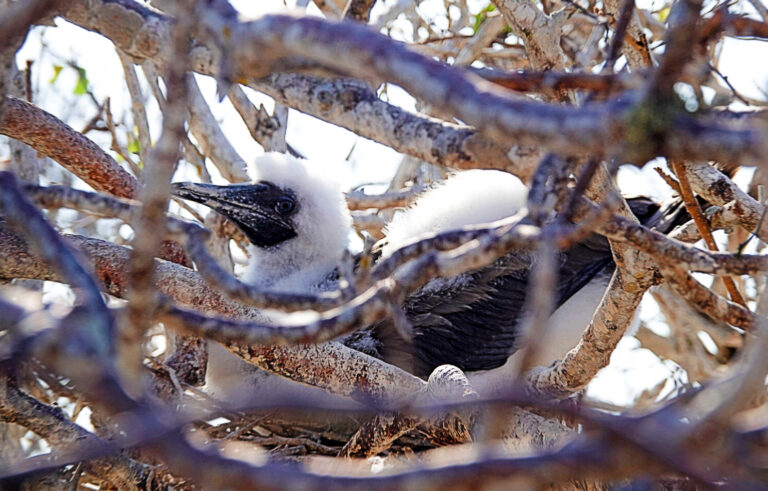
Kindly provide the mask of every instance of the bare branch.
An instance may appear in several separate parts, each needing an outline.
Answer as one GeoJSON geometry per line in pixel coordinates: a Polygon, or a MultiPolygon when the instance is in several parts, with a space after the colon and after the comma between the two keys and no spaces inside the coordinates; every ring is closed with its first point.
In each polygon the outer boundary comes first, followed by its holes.
{"type": "MultiPolygon", "coordinates": [[[[16,423],[40,435],[57,451],[75,453],[80,449],[87,449],[105,454],[114,454],[116,449],[108,442],[89,432],[69,420],[59,408],[48,406],[21,391],[5,377],[0,377],[0,401],[0,416],[4,421],[16,423]]],[[[153,471],[149,466],[119,454],[87,461],[85,465],[87,471],[101,478],[110,480],[117,486],[132,488],[148,481],[153,471]]],[[[4,463],[5,469],[0,468],[0,475],[6,475],[10,469],[9,463],[4,463]]]]}
{"type": "Polygon", "coordinates": [[[508,149],[482,136],[475,130],[469,127],[448,123],[411,113],[381,100],[362,83],[348,79],[323,80],[303,75],[287,74],[272,74],[263,81],[252,84],[254,88],[291,107],[334,124],[344,127],[360,135],[396,149],[401,152],[427,162],[457,168],[492,168],[510,171],[524,178],[532,173],[540,157],[540,151],[533,147],[516,145],[508,149]]]}
{"type": "MultiPolygon", "coordinates": [[[[266,151],[284,151],[287,147],[284,134],[286,129],[285,125],[286,121],[281,122],[277,114],[269,115],[263,106],[256,108],[239,85],[233,85],[230,90],[228,97],[237,111],[240,115],[254,140],[260,144],[266,151]],[[281,149],[281,144],[286,147],[281,149]]],[[[279,103],[278,102],[275,109],[278,113],[278,107],[279,103]]]]}
{"type": "Polygon", "coordinates": [[[548,69],[561,70],[565,68],[566,57],[560,46],[560,34],[563,18],[559,15],[548,16],[535,6],[527,2],[518,0],[502,0],[493,2],[503,14],[515,34],[520,38],[525,40],[526,52],[533,67],[542,70],[548,69]]]}
{"type": "Polygon", "coordinates": [[[149,152],[152,147],[148,121],[144,104],[144,98],[134,66],[128,58],[122,51],[118,49],[117,53],[120,59],[123,69],[127,86],[131,95],[131,109],[134,123],[137,129],[140,146],[140,155],[143,162],[147,162],[147,157],[149,152]]]}
{"type": "Polygon", "coordinates": [[[602,300],[579,345],[567,353],[564,359],[552,367],[534,369],[528,376],[528,381],[533,392],[562,397],[566,397],[580,390],[587,385],[600,369],[608,365],[612,352],[626,331],[642,298],[642,294],[650,285],[640,285],[634,277],[628,277],[619,268],[614,275],[602,300]]]}
{"type": "MultiPolygon", "coordinates": [[[[758,228],[759,221],[764,212],[764,206],[738,187],[734,182],[714,167],[705,163],[693,162],[683,162],[690,181],[691,185],[696,192],[712,204],[723,207],[722,215],[723,225],[733,224],[735,219],[750,232],[755,232],[764,241],[768,240],[768,227],[758,228]]],[[[721,214],[715,213],[716,218],[721,214]]]]}
{"type": "Polygon", "coordinates": [[[343,12],[342,18],[347,19],[352,19],[364,23],[368,23],[371,10],[375,4],[375,0],[350,0],[343,12]]]}
{"type": "Polygon", "coordinates": [[[113,379],[113,362],[111,357],[114,343],[114,327],[113,320],[102,298],[96,281],[82,264],[78,256],[63,240],[37,209],[22,195],[12,174],[3,171],[0,175],[0,204],[5,216],[21,230],[34,246],[38,254],[62,277],[76,289],[77,297],[81,304],[62,319],[57,330],[51,338],[43,340],[36,348],[44,359],[61,373],[77,381],[85,394],[112,407],[119,407],[126,404],[127,397],[113,379]],[[93,373],[93,361],[99,365],[99,374],[93,373]],[[80,363],[73,363],[72,358],[79,355],[80,363]]]}
{"type": "MultiPolygon", "coordinates": [[[[764,197],[754,200],[707,163],[765,166],[768,144],[764,112],[717,109],[734,97],[713,76],[723,36],[764,38],[766,21],[730,13],[726,4],[702,14],[700,0],[672,0],[653,12],[635,8],[632,0],[597,2],[499,0],[479,12],[465,0],[445,0],[437,17],[415,2],[388,2],[375,28],[366,25],[374,0],[315,0],[324,16],[269,14],[242,21],[228,0],[72,0],[62,18],[111,40],[121,56],[141,148],[141,162],[120,145],[115,124],[126,116],[88,93],[96,106],[84,131],[101,130],[104,108],[115,151],[129,162],[120,164],[61,121],[16,98],[6,89],[0,127],[17,148],[52,156],[98,191],[142,198],[143,203],[67,188],[18,184],[10,173],[0,174],[0,282],[26,278],[64,283],[74,291],[74,307],[32,305],[15,285],[2,292],[0,400],[0,419],[24,424],[52,446],[49,455],[17,459],[0,470],[0,486],[49,482],[73,486],[337,489],[534,487],[603,488],[638,475],[664,486],[759,488],[765,479],[759,452],[766,425],[756,408],[766,402],[768,324],[763,317],[727,299],[721,281],[706,287],[694,272],[723,277],[762,313],[768,255],[751,233],[766,240],[764,197]],[[295,153],[286,142],[289,106],[407,155],[388,190],[379,195],[351,192],[346,199],[365,244],[360,262],[345,253],[335,290],[287,293],[245,283],[233,274],[248,258],[229,248],[249,242],[234,224],[213,212],[199,225],[167,216],[168,183],[176,165],[210,183],[207,159],[230,181],[246,180],[244,167],[188,72],[214,77],[221,96],[227,94],[255,140],[267,150],[295,153]],[[408,327],[437,285],[444,285],[476,314],[496,315],[495,296],[472,281],[487,272],[514,283],[515,309],[525,281],[528,320],[518,323],[503,366],[465,374],[448,364],[437,368],[427,381],[332,340],[345,334],[344,343],[387,358],[387,340],[378,323],[388,317],[405,343],[445,342],[439,330],[408,327]],[[395,208],[411,205],[429,183],[449,173],[441,167],[501,169],[529,182],[527,208],[501,220],[421,237],[381,259],[369,236],[383,237],[395,208]],[[609,362],[647,291],[665,281],[667,297],[653,291],[673,333],[667,338],[641,330],[638,340],[681,366],[626,407],[606,405],[578,395],[609,362]],[[662,175],[682,196],[694,219],[665,234],[688,217],[680,202],[659,206],[644,198],[623,199],[614,172],[624,163],[641,165],[660,156],[670,162],[678,178],[662,175]],[[153,149],[133,62],[141,64],[164,119],[163,135],[153,149]],[[596,257],[595,269],[615,272],[606,290],[561,281],[596,257]],[[744,228],[728,238],[735,253],[706,250],[684,243],[736,225],[744,228]],[[188,249],[196,270],[155,259],[163,239],[188,249]],[[274,458],[255,465],[222,457],[261,444],[274,458]],[[60,236],[54,227],[125,243],[126,229],[119,221],[134,225],[133,250],[87,236],[60,236]],[[556,341],[564,358],[534,369],[538,347],[556,341]],[[497,265],[520,252],[533,262],[518,278],[497,265]],[[555,330],[573,307],[585,311],[588,297],[591,320],[569,319],[567,339],[555,330]],[[247,99],[245,85],[274,99],[272,114],[247,99]],[[691,112],[687,86],[707,109],[707,86],[717,92],[710,109],[691,112]],[[92,409],[93,435],[72,425],[85,407],[92,409]],[[321,460],[311,454],[335,455],[382,456],[375,461],[321,460]],[[414,98],[422,115],[396,107],[401,89],[414,98]],[[75,407],[71,418],[46,405],[63,398],[75,407]],[[220,455],[193,442],[197,436],[216,441],[220,455]],[[217,353],[207,374],[204,350],[209,346],[217,353]],[[276,458],[300,459],[307,465],[284,467],[276,458]],[[491,298],[481,313],[468,297],[491,298]],[[619,74],[610,73],[623,53],[628,63],[619,74]],[[703,212],[696,207],[694,193],[712,204],[703,212]],[[195,484],[174,479],[170,471],[195,479],[195,484]],[[151,392],[143,392],[146,375],[154,376],[151,392]],[[231,421],[216,427],[217,415],[231,421]]],[[[8,89],[17,43],[9,43],[1,64],[8,72],[0,84],[8,89]]],[[[39,83],[40,101],[63,88],[39,83]]],[[[43,165],[41,181],[55,180],[59,169],[43,165]]],[[[495,325],[480,326],[493,338],[495,325]]]]}
{"type": "Polygon", "coordinates": [[[368,195],[360,191],[347,193],[346,196],[347,204],[350,210],[363,210],[373,208],[379,209],[392,208],[399,208],[406,207],[418,198],[418,196],[426,190],[425,186],[416,185],[406,190],[391,192],[378,195],[368,195]]]}
{"type": "MultiPolygon", "coordinates": [[[[521,145],[540,145],[553,150],[571,153],[613,153],[631,161],[643,161],[657,155],[683,159],[712,158],[728,162],[740,161],[756,164],[762,162],[766,140],[758,130],[732,130],[705,124],[682,112],[665,115],[665,121],[676,121],[675,125],[654,125],[655,144],[651,149],[645,141],[649,114],[640,107],[618,103],[595,104],[582,108],[565,107],[518,100],[500,92],[491,90],[475,78],[415,54],[385,37],[372,34],[365,27],[352,24],[333,24],[318,19],[277,16],[266,16],[259,20],[238,25],[236,35],[244,49],[233,54],[233,64],[245,78],[261,78],[269,73],[271,64],[287,57],[300,56],[312,59],[332,69],[345,71],[354,76],[394,82],[429,104],[475,126],[484,134],[500,143],[514,141],[521,145]],[[349,54],[342,60],[337,56],[340,51],[349,54]]],[[[164,59],[163,42],[169,29],[162,18],[151,16],[153,23],[142,19],[151,17],[140,6],[123,2],[120,7],[126,15],[140,21],[131,32],[123,32],[127,23],[116,26],[97,25],[98,15],[86,15],[79,6],[68,11],[67,17],[85,28],[96,29],[125,46],[121,46],[134,56],[164,59]],[[143,40],[141,44],[131,44],[138,36],[143,40]]],[[[211,63],[210,51],[203,49],[192,53],[192,67],[203,73],[215,73],[218,68],[211,63]]],[[[97,11],[100,6],[94,5],[90,10],[97,11]]]]}
{"type": "MultiPolygon", "coordinates": [[[[617,0],[606,0],[605,5],[605,10],[617,20],[613,42],[610,49],[621,48],[621,52],[626,56],[629,65],[633,71],[649,67],[653,64],[650,55],[649,44],[634,14],[634,8],[627,8],[628,2],[617,0]],[[620,28],[626,14],[626,28],[622,29],[620,28]]],[[[606,68],[613,69],[612,63],[606,61],[606,68]]],[[[609,54],[608,59],[613,59],[614,61],[618,58],[609,54]]]]}
{"type": "Polygon", "coordinates": [[[672,86],[679,78],[685,67],[694,55],[694,49],[697,39],[699,15],[701,7],[701,0],[683,0],[675,2],[670,13],[669,23],[674,26],[668,31],[665,53],[658,68],[654,73],[652,82],[649,90],[651,98],[661,101],[672,97],[672,86]]]}
{"type": "Polygon", "coordinates": [[[180,157],[180,141],[184,138],[188,89],[186,77],[186,57],[188,37],[192,29],[192,21],[187,18],[178,22],[173,37],[174,62],[167,65],[167,97],[163,120],[163,130],[157,145],[149,152],[143,175],[143,187],[138,197],[142,204],[140,211],[134,215],[132,223],[135,233],[132,245],[133,251],[129,265],[129,286],[128,304],[121,320],[121,339],[120,350],[121,374],[126,380],[124,384],[137,390],[141,387],[143,363],[143,339],[151,323],[156,306],[153,285],[155,258],[163,239],[162,235],[155,232],[163,229],[171,189],[170,182],[180,157]]]}
{"type": "MultiPolygon", "coordinates": [[[[635,4],[635,0],[624,0],[621,5],[613,39],[605,61],[604,71],[609,73],[613,72],[614,65],[618,58],[620,52],[624,45],[624,38],[633,16],[635,4]]],[[[617,2],[608,0],[606,7],[609,11],[614,8],[617,2]]],[[[631,55],[627,54],[628,59],[631,59],[631,55]]]]}
{"type": "MultiPolygon", "coordinates": [[[[671,164],[674,171],[678,178],[679,182],[680,191],[685,203],[686,208],[696,224],[709,249],[714,252],[719,250],[706,221],[703,216],[702,211],[694,196],[689,184],[686,172],[681,162],[672,160],[671,164]]],[[[732,278],[726,276],[722,278],[732,300],[746,308],[746,303],[737,288],[732,278]]]]}
{"type": "Polygon", "coordinates": [[[723,5],[723,8],[718,8],[713,16],[708,19],[702,26],[699,35],[699,43],[707,43],[718,34],[722,32],[727,35],[738,37],[753,37],[763,39],[768,38],[768,23],[765,19],[761,22],[742,15],[731,14],[728,10],[727,5],[723,5]]]}
{"type": "MultiPolygon", "coordinates": [[[[336,343],[325,343],[306,347],[254,346],[228,346],[234,353],[264,369],[310,385],[315,385],[343,395],[380,400],[398,400],[415,392],[424,384],[421,380],[392,366],[336,343]]],[[[243,319],[259,318],[261,312],[227,300],[218,290],[212,289],[193,271],[172,263],[156,260],[155,283],[157,289],[181,305],[220,315],[243,319]]],[[[110,294],[120,297],[126,296],[127,287],[126,268],[130,251],[103,241],[68,235],[69,242],[89,256],[94,265],[95,273],[110,294]]],[[[20,277],[59,281],[63,280],[28,252],[27,246],[14,235],[0,232],[0,242],[7,254],[0,256],[0,277],[7,278],[20,277]]]]}
{"type": "Polygon", "coordinates": [[[119,197],[135,197],[138,191],[138,183],[133,177],[120,167],[118,163],[94,143],[52,115],[24,101],[10,97],[4,97],[4,111],[0,120],[0,133],[23,142],[41,153],[50,157],[75,174],[96,190],[105,191],[119,197]]]}
{"type": "Polygon", "coordinates": [[[507,24],[503,16],[488,17],[481,25],[473,38],[461,50],[457,55],[454,61],[454,66],[468,66],[475,60],[483,49],[489,46],[499,33],[507,24]]]}
{"type": "Polygon", "coordinates": [[[511,90],[526,92],[535,92],[548,89],[560,90],[577,89],[587,90],[610,94],[634,85],[638,82],[627,73],[613,74],[601,74],[543,71],[507,72],[486,68],[469,67],[468,70],[484,79],[511,90]]]}
{"type": "Polygon", "coordinates": [[[237,152],[224,134],[203,97],[194,76],[190,74],[187,79],[189,93],[190,131],[200,146],[203,153],[208,156],[225,179],[231,182],[244,182],[249,180],[245,171],[246,167],[245,161],[237,152]]]}
{"type": "Polygon", "coordinates": [[[47,15],[52,11],[59,8],[64,2],[60,0],[30,0],[29,2],[17,3],[8,7],[8,11],[4,12],[3,18],[0,22],[0,46],[6,46],[14,44],[20,36],[25,35],[32,24],[47,15]]]}
{"type": "Polygon", "coordinates": [[[762,323],[761,317],[756,315],[746,308],[736,303],[731,302],[709,290],[690,275],[679,269],[670,267],[663,271],[665,281],[671,285],[677,293],[691,301],[700,310],[714,319],[733,325],[745,330],[751,330],[762,323]]]}

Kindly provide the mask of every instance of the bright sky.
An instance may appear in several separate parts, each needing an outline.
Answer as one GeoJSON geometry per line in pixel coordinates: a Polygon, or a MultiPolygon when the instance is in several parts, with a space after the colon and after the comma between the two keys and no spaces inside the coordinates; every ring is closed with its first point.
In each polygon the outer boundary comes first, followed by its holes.
{"type": "MultiPolygon", "coordinates": [[[[55,65],[66,65],[67,60],[75,60],[86,72],[94,93],[100,101],[110,96],[113,112],[117,116],[128,109],[129,95],[123,82],[122,69],[111,42],[100,36],[57,19],[57,28],[35,29],[17,56],[20,66],[25,66],[27,60],[33,60],[33,82],[37,90],[35,103],[79,129],[95,114],[95,107],[87,97],[60,97],[73,89],[77,82],[77,73],[71,69],[63,69],[53,85],[49,82],[53,78],[55,65]]],[[[346,188],[365,183],[386,183],[393,174],[401,157],[391,149],[357,136],[347,131],[292,110],[289,117],[287,141],[306,157],[327,163],[335,170],[346,188]],[[343,163],[348,154],[349,162],[343,163]]],[[[650,387],[669,374],[671,364],[662,363],[649,352],[635,349],[638,344],[636,340],[627,338],[622,343],[611,364],[590,386],[590,394],[617,403],[629,402],[641,389],[650,387]]],[[[724,43],[719,66],[739,92],[750,97],[764,99],[768,86],[768,42],[729,39],[724,43]]],[[[241,120],[228,101],[218,104],[214,80],[199,76],[198,81],[225,133],[247,162],[263,151],[250,136],[241,120]]],[[[623,169],[619,176],[620,186],[625,193],[649,195],[657,199],[668,198],[669,192],[649,165],[642,169],[623,169]]],[[[255,16],[261,13],[284,11],[283,0],[231,1],[246,16],[255,16]]],[[[409,109],[414,109],[414,100],[400,89],[390,88],[388,92],[391,102],[409,109]]],[[[149,96],[148,111],[153,139],[157,139],[161,123],[157,106],[149,96]]],[[[429,19],[442,11],[443,3],[439,0],[426,0],[418,8],[429,19]]],[[[371,16],[374,21],[384,11],[395,4],[397,0],[379,0],[371,16]]],[[[104,148],[109,148],[109,138],[106,133],[92,132],[88,135],[104,148]]],[[[248,90],[255,104],[263,103],[269,111],[273,106],[270,99],[248,90]]],[[[659,314],[654,304],[644,305],[644,317],[652,319],[659,314]]],[[[468,3],[475,12],[487,1],[473,0],[468,3]]],[[[310,1],[309,13],[320,15],[310,1]]],[[[638,3],[642,6],[655,3],[646,1],[638,3]]],[[[288,6],[296,5],[293,0],[288,0],[288,6]]],[[[751,12],[751,5],[744,8],[751,12]]]]}

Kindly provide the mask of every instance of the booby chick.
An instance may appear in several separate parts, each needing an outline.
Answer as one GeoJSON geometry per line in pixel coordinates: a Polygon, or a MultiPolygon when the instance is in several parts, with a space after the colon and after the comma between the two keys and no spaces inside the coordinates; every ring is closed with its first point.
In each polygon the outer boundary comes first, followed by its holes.
{"type": "MultiPolygon", "coordinates": [[[[242,275],[242,281],[274,291],[292,293],[313,293],[336,288],[336,269],[347,249],[352,220],[339,185],[318,167],[285,154],[267,153],[258,158],[249,170],[252,183],[222,186],[196,183],[173,183],[173,192],[175,196],[203,204],[234,222],[252,243],[248,248],[249,261],[242,275]]],[[[244,402],[254,394],[249,388],[259,387],[270,393],[322,399],[328,395],[323,391],[298,385],[280,377],[271,377],[231,353],[218,343],[210,342],[206,390],[218,398],[232,402],[244,402]]],[[[271,318],[279,321],[282,314],[275,312],[262,319],[267,321],[271,318]]]]}
{"type": "Polygon", "coordinates": [[[348,246],[349,233],[352,228],[352,221],[339,185],[320,168],[286,154],[267,153],[258,158],[250,172],[253,183],[222,186],[192,183],[175,183],[173,192],[176,196],[204,204],[234,222],[251,242],[248,251],[250,259],[242,277],[242,281],[275,291],[301,293],[334,289],[335,285],[332,280],[335,270],[348,246]]]}
{"type": "MultiPolygon", "coordinates": [[[[227,186],[196,184],[175,184],[175,195],[205,204],[233,221],[251,241],[251,261],[244,276],[245,281],[278,291],[303,292],[329,290],[335,287],[335,270],[346,248],[351,226],[351,218],[339,187],[309,163],[281,154],[266,154],[256,162],[257,173],[252,184],[227,186]]],[[[347,345],[383,359],[421,376],[428,376],[437,365],[451,364],[469,372],[489,370],[503,366],[518,347],[518,328],[524,313],[529,271],[536,255],[530,251],[515,251],[484,268],[446,279],[434,279],[407,299],[402,307],[413,329],[413,343],[402,341],[389,320],[370,326],[341,339],[347,345]]],[[[521,212],[525,206],[528,189],[514,176],[499,171],[476,170],[461,172],[426,193],[410,208],[394,219],[386,229],[385,257],[401,246],[423,235],[496,220],[521,212]]],[[[558,329],[536,361],[545,365],[562,356],[577,343],[603,293],[614,266],[607,239],[595,235],[559,254],[560,267],[554,319],[558,329]]],[[[659,221],[658,206],[646,200],[636,200],[630,204],[642,222],[659,221]]]]}

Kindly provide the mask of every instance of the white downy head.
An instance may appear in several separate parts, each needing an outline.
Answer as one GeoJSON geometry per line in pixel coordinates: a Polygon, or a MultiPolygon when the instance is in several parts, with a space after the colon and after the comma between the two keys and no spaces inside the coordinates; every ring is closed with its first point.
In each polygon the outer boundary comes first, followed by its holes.
{"type": "Polygon", "coordinates": [[[264,285],[281,291],[303,291],[316,287],[338,265],[347,246],[352,222],[343,194],[338,183],[329,177],[320,165],[284,154],[267,153],[257,159],[248,172],[253,182],[269,182],[282,189],[293,193],[296,199],[296,210],[291,220],[296,236],[269,247],[250,246],[251,259],[244,274],[244,280],[250,283],[264,285]]]}

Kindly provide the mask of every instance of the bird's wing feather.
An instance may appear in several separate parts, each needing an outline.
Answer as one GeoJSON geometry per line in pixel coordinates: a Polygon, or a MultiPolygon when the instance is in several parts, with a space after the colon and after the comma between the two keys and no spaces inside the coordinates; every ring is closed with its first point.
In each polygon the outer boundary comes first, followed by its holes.
{"type": "MultiPolygon", "coordinates": [[[[523,251],[516,251],[488,267],[451,278],[434,280],[408,298],[402,307],[413,328],[413,341],[409,343],[401,338],[389,320],[382,321],[354,335],[376,343],[364,343],[364,347],[374,349],[369,353],[418,375],[426,376],[439,364],[452,364],[468,371],[491,369],[502,365],[517,348],[519,323],[523,313],[529,272],[536,255],[523,251]]],[[[555,309],[561,306],[594,278],[611,274],[614,266],[608,242],[604,237],[594,234],[584,241],[561,253],[555,309]]],[[[678,200],[663,207],[644,197],[627,199],[631,209],[642,223],[666,233],[675,226],[686,221],[688,217],[678,200]]],[[[347,343],[354,348],[358,344],[353,335],[347,343]]]]}
{"type": "MultiPolygon", "coordinates": [[[[389,320],[375,325],[375,336],[381,340],[383,359],[419,375],[427,375],[438,365],[451,364],[468,371],[492,369],[502,365],[517,348],[518,327],[525,305],[529,272],[536,255],[523,251],[517,251],[500,259],[490,266],[446,280],[434,280],[408,298],[403,306],[406,316],[412,325],[413,341],[408,343],[400,338],[389,320]]],[[[596,235],[559,255],[560,275],[555,307],[559,307],[594,277],[607,271],[612,262],[607,240],[596,235]]]]}

